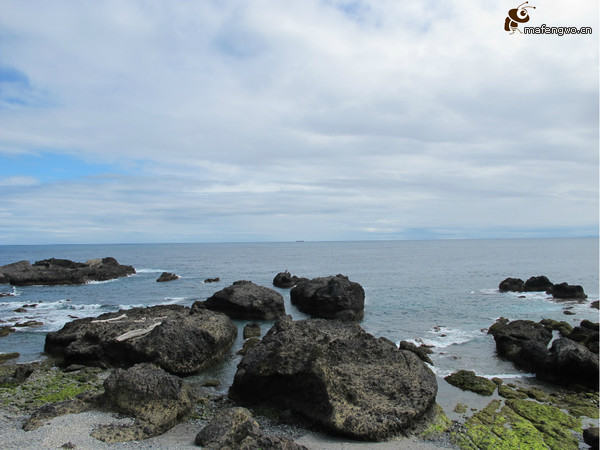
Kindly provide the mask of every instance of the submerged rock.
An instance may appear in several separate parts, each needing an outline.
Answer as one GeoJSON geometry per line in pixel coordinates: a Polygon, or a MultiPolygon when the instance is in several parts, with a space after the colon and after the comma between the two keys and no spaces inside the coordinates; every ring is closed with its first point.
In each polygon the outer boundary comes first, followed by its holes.
{"type": "Polygon", "coordinates": [[[222,312],[233,318],[242,319],[248,319],[271,320],[276,318],[285,314],[285,309],[283,297],[281,294],[272,289],[255,284],[250,281],[241,280],[235,282],[230,286],[219,291],[203,302],[198,301],[193,304],[192,309],[197,310],[205,308],[214,311],[222,312]]]}
{"type": "Polygon", "coordinates": [[[240,364],[229,392],[230,397],[246,405],[267,405],[280,411],[291,410],[311,419],[329,431],[362,440],[383,440],[403,432],[426,417],[435,405],[437,386],[435,375],[413,352],[399,349],[394,343],[384,338],[376,338],[364,331],[357,323],[314,319],[294,322],[288,317],[278,320],[258,344],[248,349],[240,364]]]}
{"type": "Polygon", "coordinates": [[[192,311],[186,307],[175,305],[165,305],[146,308],[135,308],[128,310],[105,314],[95,318],[78,319],[68,323],[59,331],[50,333],[46,336],[45,351],[52,354],[63,356],[67,364],[76,363],[106,367],[128,367],[141,362],[154,362],[168,372],[180,375],[189,375],[203,370],[221,360],[234,341],[237,334],[237,328],[227,316],[207,310],[192,311]]]}
{"type": "Polygon", "coordinates": [[[104,382],[105,393],[102,401],[106,407],[121,413],[135,417],[134,425],[124,426],[104,425],[93,431],[92,436],[108,443],[144,439],[161,434],[174,426],[180,420],[194,410],[196,396],[190,387],[181,379],[166,372],[153,364],[143,363],[134,366],[128,370],[116,369],[104,382]]]}
{"type": "Polygon", "coordinates": [[[0,284],[5,283],[18,286],[33,285],[75,285],[82,284],[92,281],[104,281],[134,274],[136,270],[131,266],[121,265],[112,257],[90,260],[84,263],[75,262],[68,260],[54,258],[38,261],[32,265],[27,261],[21,261],[0,267],[0,284]]]}
{"type": "Polygon", "coordinates": [[[364,303],[365,295],[364,290],[360,284],[349,280],[346,276],[339,274],[335,276],[322,277],[304,281],[296,285],[290,292],[291,303],[298,307],[301,311],[316,317],[328,319],[355,320],[361,320],[364,314],[364,303]]]}
{"type": "Polygon", "coordinates": [[[156,281],[159,282],[166,282],[175,280],[179,279],[179,276],[175,274],[167,272],[163,272],[160,276],[156,281]]]}

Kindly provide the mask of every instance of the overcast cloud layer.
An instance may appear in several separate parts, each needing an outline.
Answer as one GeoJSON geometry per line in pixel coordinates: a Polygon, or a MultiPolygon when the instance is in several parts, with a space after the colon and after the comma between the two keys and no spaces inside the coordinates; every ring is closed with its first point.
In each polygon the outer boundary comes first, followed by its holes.
{"type": "Polygon", "coordinates": [[[8,1],[1,2],[0,26],[0,243],[254,241],[416,238],[581,236],[598,234],[598,1],[530,0],[530,25],[593,27],[592,35],[510,35],[502,28],[508,11],[519,2],[358,0],[149,1],[8,1]]]}

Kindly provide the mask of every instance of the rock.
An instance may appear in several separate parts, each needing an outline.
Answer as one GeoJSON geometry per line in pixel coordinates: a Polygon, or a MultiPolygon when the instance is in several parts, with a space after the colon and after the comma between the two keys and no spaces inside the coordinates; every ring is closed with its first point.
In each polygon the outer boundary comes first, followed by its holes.
{"type": "Polygon", "coordinates": [[[245,405],[267,405],[280,411],[290,410],[306,417],[333,433],[345,435],[361,440],[383,440],[401,433],[425,418],[434,409],[437,386],[435,375],[413,352],[399,349],[394,343],[384,338],[376,338],[364,331],[357,323],[316,319],[293,321],[288,316],[278,320],[258,344],[249,349],[239,364],[229,396],[245,405]]]}
{"type": "Polygon", "coordinates": [[[492,381],[486,378],[477,376],[474,371],[461,370],[443,378],[448,382],[448,383],[462,390],[472,391],[481,395],[490,396],[495,392],[497,385],[492,381]]]}
{"type": "Polygon", "coordinates": [[[250,324],[246,324],[243,330],[243,338],[246,339],[254,337],[256,337],[260,338],[261,334],[260,324],[256,323],[248,323],[250,324]]]}
{"type": "Polygon", "coordinates": [[[25,308],[21,307],[20,307],[16,309],[12,312],[21,313],[25,313],[28,311],[25,308]]]}
{"type": "Polygon", "coordinates": [[[566,337],[570,335],[573,331],[573,327],[569,323],[562,321],[558,321],[551,319],[544,319],[539,322],[543,325],[549,330],[555,330],[559,331],[562,336],[566,337]]]}
{"type": "Polygon", "coordinates": [[[96,318],[83,318],[67,323],[61,330],[46,334],[45,351],[51,354],[63,356],[67,365],[73,363],[109,367],[128,367],[141,362],[154,362],[168,372],[179,375],[190,375],[203,370],[220,361],[233,343],[237,334],[237,328],[227,316],[207,310],[193,311],[189,308],[177,305],[164,305],[145,308],[136,308],[102,315],[96,318]],[[126,337],[133,334],[131,338],[126,337]]]}
{"type": "MultiPolygon", "coordinates": [[[[15,295],[14,293],[6,292],[0,292],[0,298],[6,297],[10,297],[15,295]]],[[[2,276],[1,274],[0,277],[2,276]]]]}
{"type": "Polygon", "coordinates": [[[583,430],[583,439],[586,444],[590,446],[591,449],[598,450],[600,442],[599,431],[599,427],[589,427],[583,430]]]}
{"type": "Polygon", "coordinates": [[[76,399],[60,402],[47,404],[36,410],[25,423],[23,426],[23,431],[31,431],[36,429],[48,422],[50,420],[56,417],[67,414],[75,414],[90,410],[93,406],[93,404],[76,398],[76,399]]]}
{"type": "MultiPolygon", "coordinates": [[[[598,389],[598,356],[583,345],[572,340],[575,330],[570,334],[568,339],[564,337],[554,340],[550,349],[547,348],[552,338],[552,333],[544,324],[521,320],[511,322],[497,323],[489,329],[489,333],[493,335],[496,343],[496,348],[499,355],[511,361],[524,370],[536,373],[537,377],[545,381],[560,384],[580,384],[593,389],[598,389]]],[[[587,332],[582,332],[586,337],[587,332]]]]}
{"type": "Polygon", "coordinates": [[[220,280],[220,278],[218,277],[214,278],[208,278],[204,280],[204,283],[212,283],[219,282],[220,280]]]}
{"type": "Polygon", "coordinates": [[[422,346],[418,347],[413,343],[406,341],[401,341],[398,347],[402,350],[407,350],[411,351],[417,355],[421,360],[433,366],[433,363],[427,354],[431,354],[432,352],[430,349],[422,346]]]}
{"type": "Polygon", "coordinates": [[[60,259],[49,259],[35,262],[32,266],[28,261],[21,261],[0,267],[0,284],[5,283],[19,286],[32,285],[72,285],[83,284],[90,281],[104,281],[134,274],[136,270],[131,266],[121,265],[112,257],[90,260],[85,263],[81,263],[60,259]]]}
{"type": "Polygon", "coordinates": [[[132,440],[143,439],[161,434],[174,426],[184,417],[193,411],[197,398],[190,386],[177,376],[171,375],[153,364],[141,363],[126,370],[118,369],[114,370],[104,383],[105,392],[102,401],[107,408],[135,417],[135,423],[131,426],[102,426],[93,432],[92,436],[105,442],[109,443],[132,440]]]}
{"type": "Polygon", "coordinates": [[[14,385],[19,385],[23,383],[34,371],[36,367],[36,363],[29,363],[25,364],[21,364],[17,365],[15,370],[12,375],[7,375],[0,378],[0,385],[7,385],[5,384],[14,385]]]}
{"type": "Polygon", "coordinates": [[[545,292],[549,289],[552,288],[553,284],[546,276],[533,276],[528,279],[524,284],[524,291],[531,292],[538,291],[545,292]]]}
{"type": "Polygon", "coordinates": [[[28,327],[38,327],[43,325],[43,322],[32,320],[28,320],[30,321],[16,323],[15,322],[14,327],[21,327],[19,328],[28,327]]]}
{"type": "Polygon", "coordinates": [[[233,318],[242,319],[272,320],[285,314],[285,310],[283,296],[279,293],[272,289],[254,284],[250,281],[241,280],[235,282],[230,286],[219,291],[203,302],[196,301],[192,307],[193,310],[204,308],[214,311],[222,312],[233,318]]]}
{"type": "Polygon", "coordinates": [[[267,436],[261,430],[257,422],[253,419],[251,414],[247,409],[240,407],[235,407],[222,410],[214,417],[212,421],[201,430],[197,435],[195,439],[195,444],[208,449],[231,449],[250,450],[263,448],[276,450],[278,449],[285,450],[306,449],[306,447],[295,444],[291,439],[273,436],[267,436]]]}
{"type": "Polygon", "coordinates": [[[7,353],[0,353],[0,363],[2,363],[8,360],[12,359],[16,359],[20,357],[20,353],[18,352],[11,352],[7,353]]]}
{"type": "Polygon", "coordinates": [[[523,280],[518,278],[507,278],[499,284],[499,292],[523,292],[525,289],[525,284],[523,280]]]}
{"type": "Polygon", "coordinates": [[[365,293],[360,283],[352,282],[345,276],[339,275],[317,278],[301,282],[290,291],[291,302],[301,311],[316,317],[328,319],[359,320],[363,318],[365,293]]]}
{"type": "Polygon", "coordinates": [[[167,272],[163,272],[160,276],[156,281],[159,282],[166,282],[176,280],[180,278],[178,275],[171,273],[167,272]]]}
{"type": "Polygon", "coordinates": [[[593,301],[590,306],[591,307],[598,310],[599,308],[600,310],[600,301],[593,301]]]}
{"type": "Polygon", "coordinates": [[[554,297],[552,298],[565,299],[584,299],[588,297],[584,292],[583,287],[579,285],[570,285],[565,282],[555,285],[546,292],[554,297]]]}
{"type": "Polygon", "coordinates": [[[294,275],[293,277],[287,270],[285,272],[281,272],[276,275],[273,281],[273,285],[280,288],[290,288],[302,281],[306,281],[306,278],[300,278],[294,275]]]}
{"type": "Polygon", "coordinates": [[[260,342],[260,338],[256,337],[253,337],[246,339],[243,345],[242,349],[241,349],[236,353],[239,355],[245,355],[249,348],[254,346],[258,344],[260,342]]]}
{"type": "Polygon", "coordinates": [[[0,337],[4,337],[11,333],[15,331],[14,328],[13,328],[9,326],[3,326],[1,327],[0,328],[0,337]]]}

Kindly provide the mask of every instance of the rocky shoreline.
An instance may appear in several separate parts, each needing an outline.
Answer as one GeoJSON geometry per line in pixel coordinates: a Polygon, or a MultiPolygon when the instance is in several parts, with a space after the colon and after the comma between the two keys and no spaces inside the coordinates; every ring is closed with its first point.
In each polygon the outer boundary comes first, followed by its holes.
{"type": "MultiPolygon", "coordinates": [[[[171,305],[131,309],[68,322],[61,330],[47,334],[45,352],[56,357],[40,363],[13,364],[8,356],[0,366],[0,432],[16,443],[23,433],[39,433],[67,414],[83,417],[101,413],[129,419],[97,423],[85,438],[64,438],[66,447],[105,446],[152,447],[164,435],[173,436],[174,430],[185,428],[186,440],[166,447],[199,446],[210,448],[323,448],[320,438],[387,448],[512,448],[521,444],[536,448],[579,448],[584,442],[597,445],[598,396],[598,323],[583,321],[577,328],[557,321],[499,321],[488,329],[496,341],[498,355],[539,374],[538,385],[524,386],[514,380],[483,378],[464,370],[442,380],[433,374],[427,349],[407,342],[396,343],[370,335],[358,324],[364,313],[364,288],[342,275],[307,279],[279,273],[273,282],[292,289],[292,301],[314,318],[294,321],[286,313],[281,293],[242,279],[189,307],[171,305]],[[231,319],[276,320],[264,336],[252,326],[245,328],[243,355],[228,395],[216,394],[215,390],[198,382],[193,376],[220,361],[231,348],[239,331],[231,319]],[[473,404],[458,402],[450,409],[437,403],[438,390],[450,385],[474,399],[473,404]]],[[[548,288],[547,278],[524,281],[529,289],[548,288]]],[[[581,298],[582,288],[573,291],[581,298]]],[[[333,441],[326,448],[336,448],[333,441]]]]}

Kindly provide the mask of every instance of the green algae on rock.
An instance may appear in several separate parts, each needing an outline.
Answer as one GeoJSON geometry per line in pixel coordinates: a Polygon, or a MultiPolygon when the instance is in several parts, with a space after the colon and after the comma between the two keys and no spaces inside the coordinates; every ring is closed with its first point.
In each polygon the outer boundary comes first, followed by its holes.
{"type": "Polygon", "coordinates": [[[564,413],[557,407],[530,400],[514,399],[509,399],[503,407],[501,400],[493,400],[481,411],[475,414],[464,423],[465,432],[452,432],[452,437],[455,444],[464,449],[512,449],[516,448],[545,449],[549,448],[558,450],[573,449],[578,449],[578,440],[573,434],[571,430],[581,432],[581,421],[564,413]]]}
{"type": "Polygon", "coordinates": [[[491,396],[494,392],[496,390],[497,384],[487,378],[476,376],[474,371],[461,370],[444,378],[450,384],[463,390],[471,391],[482,395],[491,396]]]}

